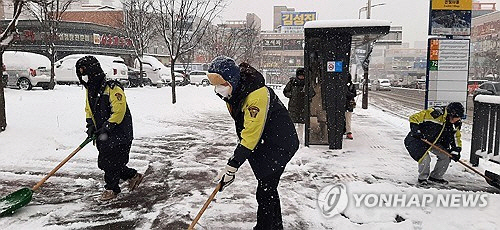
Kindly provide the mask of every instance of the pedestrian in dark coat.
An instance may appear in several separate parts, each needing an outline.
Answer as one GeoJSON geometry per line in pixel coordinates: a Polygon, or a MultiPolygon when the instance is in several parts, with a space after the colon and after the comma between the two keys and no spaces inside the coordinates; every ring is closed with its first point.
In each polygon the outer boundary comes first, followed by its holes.
{"type": "Polygon", "coordinates": [[[307,101],[306,97],[305,78],[305,73],[304,68],[298,68],[296,71],[296,76],[289,79],[290,80],[286,85],[283,91],[285,97],[289,98],[288,109],[291,118],[294,123],[299,123],[303,124],[305,121],[305,104],[307,101]]]}
{"type": "Polygon", "coordinates": [[[351,126],[352,117],[353,109],[355,108],[356,104],[355,100],[356,94],[356,90],[354,85],[350,77],[350,72],[348,75],[349,77],[347,85],[346,101],[345,110],[346,108],[345,119],[346,119],[345,126],[345,133],[347,138],[349,139],[353,139],[352,131],[351,126]]]}
{"type": "Polygon", "coordinates": [[[438,183],[445,184],[449,182],[443,179],[451,159],[458,161],[460,158],[460,154],[462,145],[460,127],[461,129],[461,117],[464,117],[465,110],[462,104],[458,102],[453,102],[445,107],[436,107],[424,110],[414,114],[409,117],[411,131],[409,132],[404,141],[406,148],[414,160],[418,161],[419,172],[418,181],[419,184],[428,184],[427,180],[438,183]],[[447,155],[439,152],[435,152],[430,146],[420,139],[425,139],[453,154],[453,158],[450,159],[447,155]],[[432,172],[430,172],[430,165],[431,159],[428,152],[433,152],[438,158],[437,162],[432,172]]]}
{"type": "Polygon", "coordinates": [[[86,89],[86,110],[87,133],[89,137],[97,136],[96,144],[99,152],[98,159],[98,167],[105,172],[105,189],[100,198],[102,200],[109,200],[115,198],[121,191],[119,185],[119,179],[129,180],[129,190],[133,190],[142,180],[143,176],[135,170],[126,166],[129,160],[129,154],[133,138],[132,117],[126,101],[126,97],[120,83],[116,81],[106,81],[104,73],[97,59],[93,56],[86,56],[79,59],[76,64],[76,73],[82,84],[86,89]],[[85,76],[89,80],[83,80],[85,76]]]}
{"type": "Polygon", "coordinates": [[[230,157],[225,168],[220,172],[215,181],[220,182],[222,186],[221,191],[234,181],[234,177],[238,168],[248,159],[258,183],[256,195],[258,205],[257,218],[257,223],[254,229],[283,229],[279,195],[277,189],[280,178],[287,164],[298,149],[298,138],[288,112],[273,90],[265,86],[262,74],[246,63],[241,63],[238,68],[232,59],[225,57],[218,57],[210,64],[208,76],[211,84],[215,86],[215,91],[227,104],[228,109],[235,122],[236,130],[239,142],[232,157],[230,157]]]}

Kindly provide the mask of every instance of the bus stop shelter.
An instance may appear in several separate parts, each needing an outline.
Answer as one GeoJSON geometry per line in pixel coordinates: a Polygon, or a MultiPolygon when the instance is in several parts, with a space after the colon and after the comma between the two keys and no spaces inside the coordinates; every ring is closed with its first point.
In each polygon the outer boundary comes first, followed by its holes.
{"type": "Polygon", "coordinates": [[[329,149],[341,149],[345,124],[345,112],[347,85],[348,80],[351,76],[349,71],[351,51],[354,48],[368,44],[389,33],[390,27],[390,22],[383,20],[361,19],[354,20],[328,20],[310,21],[305,24],[305,40],[304,61],[306,81],[307,97],[309,103],[306,103],[305,145],[329,145],[329,149]]]}

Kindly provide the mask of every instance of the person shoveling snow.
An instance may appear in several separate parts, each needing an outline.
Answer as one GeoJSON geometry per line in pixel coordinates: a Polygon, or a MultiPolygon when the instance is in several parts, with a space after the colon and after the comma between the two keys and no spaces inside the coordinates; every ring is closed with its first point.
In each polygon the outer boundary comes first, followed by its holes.
{"type": "Polygon", "coordinates": [[[129,181],[128,187],[131,192],[141,183],[143,176],[134,169],[126,166],[129,160],[129,154],[133,138],[132,118],[129,108],[127,104],[125,95],[120,83],[112,80],[106,81],[104,73],[97,59],[92,56],[86,56],[79,59],[76,63],[76,73],[80,81],[87,91],[86,103],[85,112],[86,110],[87,134],[90,136],[97,136],[96,145],[99,152],[98,159],[98,167],[105,172],[104,178],[106,183],[105,190],[100,196],[100,200],[104,201],[114,199],[121,191],[119,184],[120,179],[129,181]],[[86,81],[82,78],[87,77],[86,81]]]}
{"type": "Polygon", "coordinates": [[[227,104],[229,111],[235,122],[237,134],[240,141],[233,154],[229,159],[226,166],[215,179],[221,186],[220,192],[234,181],[236,170],[248,159],[258,183],[256,197],[258,205],[257,216],[257,223],[254,229],[283,229],[280,200],[277,188],[282,174],[287,164],[298,150],[299,144],[298,137],[288,111],[272,89],[265,86],[262,74],[246,63],[241,63],[238,68],[232,59],[225,57],[217,57],[210,65],[208,77],[216,92],[227,104]]]}
{"type": "Polygon", "coordinates": [[[464,108],[462,104],[458,102],[453,102],[445,107],[437,107],[423,110],[410,116],[410,131],[404,140],[405,146],[414,160],[418,161],[418,173],[419,171],[418,182],[421,185],[427,185],[428,180],[435,183],[444,184],[449,183],[443,177],[448,167],[451,160],[458,161],[460,158],[460,154],[462,145],[460,129],[461,127],[461,119],[464,115],[464,108]],[[431,146],[423,142],[421,139],[425,139],[438,146],[452,153],[452,158],[440,152],[432,150],[431,146]],[[429,152],[434,153],[438,158],[437,162],[432,173],[430,170],[431,157],[429,156],[429,152]]]}

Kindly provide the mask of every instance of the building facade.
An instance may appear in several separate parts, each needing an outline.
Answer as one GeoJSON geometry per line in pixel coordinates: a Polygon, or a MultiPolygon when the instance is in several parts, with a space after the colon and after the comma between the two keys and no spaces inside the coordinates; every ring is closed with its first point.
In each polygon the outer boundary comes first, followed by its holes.
{"type": "Polygon", "coordinates": [[[498,51],[500,48],[500,11],[496,11],[472,18],[470,59],[469,78],[472,79],[480,79],[499,80],[498,76],[500,68],[500,52],[498,51]]]}

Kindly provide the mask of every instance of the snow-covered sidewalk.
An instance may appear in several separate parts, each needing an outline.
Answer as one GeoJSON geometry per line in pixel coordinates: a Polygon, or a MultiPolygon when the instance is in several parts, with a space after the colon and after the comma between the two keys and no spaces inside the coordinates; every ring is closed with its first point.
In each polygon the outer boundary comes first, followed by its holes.
{"type": "MultiPolygon", "coordinates": [[[[39,193],[35,193],[32,202],[12,216],[0,219],[0,227],[7,229],[72,229],[105,227],[112,229],[186,229],[216,185],[210,181],[226,162],[237,141],[233,123],[223,103],[213,92],[213,87],[178,87],[178,104],[170,104],[170,88],[140,88],[126,89],[127,99],[133,116],[135,140],[132,148],[130,165],[147,174],[139,192],[128,193],[125,188],[118,200],[110,203],[101,203],[96,200],[103,185],[102,172],[96,167],[97,150],[92,146],[87,146],[44,185],[39,193]]],[[[460,165],[452,162],[445,178],[450,181],[450,187],[425,189],[414,187],[417,175],[417,163],[410,158],[403,145],[403,140],[408,131],[408,121],[371,106],[366,110],[357,108],[353,116],[354,140],[344,140],[343,150],[330,150],[325,146],[301,147],[287,167],[279,187],[285,229],[497,229],[500,224],[500,195],[479,176],[467,171],[460,165]],[[343,214],[328,218],[324,217],[317,203],[318,192],[327,185],[344,184],[350,197],[354,194],[430,194],[434,196],[441,194],[476,194],[487,193],[487,207],[478,208],[414,207],[355,207],[356,202],[351,199],[343,214]]],[[[4,196],[22,187],[31,187],[73,150],[84,138],[84,90],[75,86],[59,86],[53,91],[32,90],[29,92],[6,89],[8,130],[0,134],[0,196],[4,196]]],[[[198,229],[251,229],[255,223],[257,205],[255,199],[256,181],[249,166],[246,162],[237,173],[235,183],[216,197],[199,222],[198,229]]],[[[462,159],[468,159],[470,143],[465,141],[462,159]]]]}

